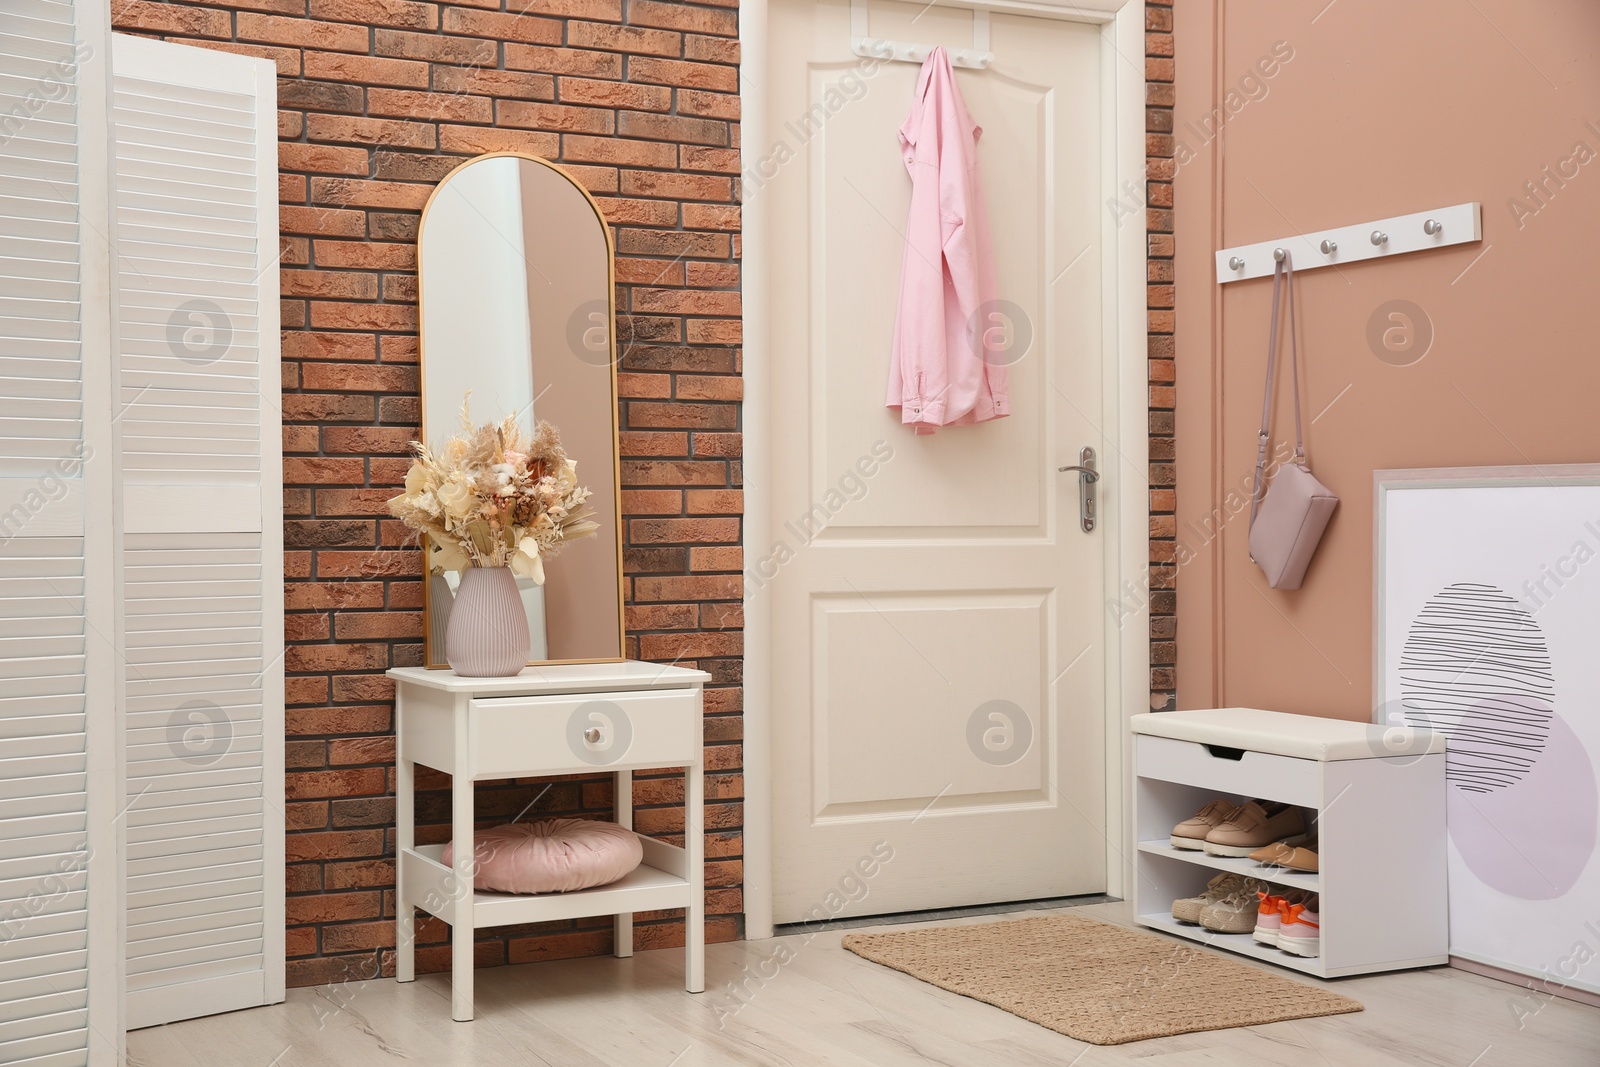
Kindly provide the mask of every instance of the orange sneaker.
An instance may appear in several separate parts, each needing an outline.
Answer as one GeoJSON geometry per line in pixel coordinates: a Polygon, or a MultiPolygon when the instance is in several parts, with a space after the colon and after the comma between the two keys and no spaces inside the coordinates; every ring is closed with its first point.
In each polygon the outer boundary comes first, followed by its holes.
{"type": "Polygon", "coordinates": [[[1307,957],[1319,957],[1320,951],[1319,897],[1313,895],[1303,904],[1289,904],[1281,917],[1277,943],[1279,948],[1292,954],[1307,957]]]}
{"type": "Polygon", "coordinates": [[[1284,898],[1258,890],[1259,903],[1256,921],[1252,936],[1255,941],[1275,947],[1278,943],[1279,931],[1281,927],[1282,911],[1286,903],[1284,898]]]}
{"type": "Polygon", "coordinates": [[[1303,890],[1289,889],[1281,896],[1261,891],[1257,892],[1259,902],[1256,925],[1252,933],[1255,941],[1277,947],[1283,918],[1291,905],[1304,903],[1308,894],[1303,890]]]}

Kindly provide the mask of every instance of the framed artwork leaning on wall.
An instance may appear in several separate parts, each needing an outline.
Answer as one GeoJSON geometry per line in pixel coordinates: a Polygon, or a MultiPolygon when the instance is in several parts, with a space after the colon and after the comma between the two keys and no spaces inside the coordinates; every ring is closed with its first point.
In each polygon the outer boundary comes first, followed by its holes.
{"type": "Polygon", "coordinates": [[[1469,969],[1490,968],[1541,978],[1552,992],[1579,990],[1600,995],[1600,858],[1595,854],[1600,817],[1600,694],[1589,677],[1600,637],[1600,465],[1376,471],[1374,704],[1377,721],[1442,730],[1448,737],[1447,764],[1451,956],[1469,969]]]}

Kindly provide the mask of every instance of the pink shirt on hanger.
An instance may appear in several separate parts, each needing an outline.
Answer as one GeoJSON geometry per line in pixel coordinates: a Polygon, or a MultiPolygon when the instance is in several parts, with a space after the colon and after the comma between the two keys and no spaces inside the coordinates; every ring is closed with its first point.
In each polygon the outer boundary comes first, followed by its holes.
{"type": "Polygon", "coordinates": [[[922,66],[911,113],[899,130],[903,157],[913,183],[886,405],[901,408],[902,421],[921,435],[949,425],[968,425],[1008,415],[1008,374],[999,352],[986,357],[982,346],[988,322],[978,323],[980,309],[996,298],[995,269],[977,166],[976,146],[981,133],[961,98],[945,48],[935,47],[922,66]]]}

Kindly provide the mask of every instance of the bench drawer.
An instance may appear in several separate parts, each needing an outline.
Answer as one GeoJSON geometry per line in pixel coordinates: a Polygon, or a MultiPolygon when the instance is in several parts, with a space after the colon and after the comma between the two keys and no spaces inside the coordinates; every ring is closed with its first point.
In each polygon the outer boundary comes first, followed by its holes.
{"type": "Polygon", "coordinates": [[[1265,799],[1314,808],[1322,807],[1323,762],[1259,752],[1222,749],[1201,743],[1148,735],[1137,735],[1135,771],[1141,777],[1211,789],[1220,793],[1265,799]]]}

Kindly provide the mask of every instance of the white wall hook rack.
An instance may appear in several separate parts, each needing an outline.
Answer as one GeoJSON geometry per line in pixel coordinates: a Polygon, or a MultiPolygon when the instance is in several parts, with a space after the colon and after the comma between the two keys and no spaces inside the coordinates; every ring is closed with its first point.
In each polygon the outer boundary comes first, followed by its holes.
{"type": "Polygon", "coordinates": [[[1280,250],[1291,252],[1295,271],[1342,265],[1481,240],[1481,208],[1477,201],[1390,218],[1223,249],[1215,252],[1216,280],[1222,284],[1272,275],[1280,250]]]}
{"type": "MultiPolygon", "coordinates": [[[[853,53],[861,57],[922,64],[935,46],[869,36],[867,0],[851,0],[851,45],[853,53]]],[[[971,69],[987,69],[993,61],[993,54],[990,50],[990,27],[988,10],[973,9],[973,45],[971,49],[947,49],[953,66],[971,69]]]]}

